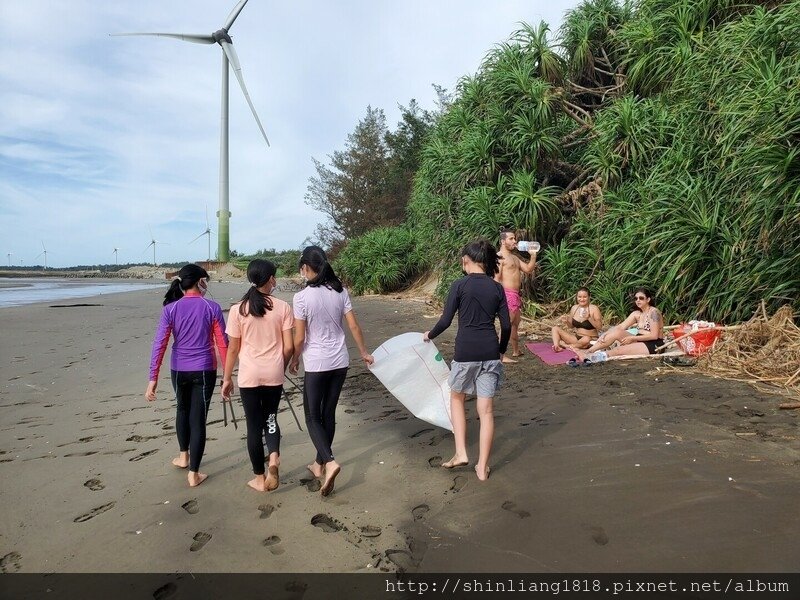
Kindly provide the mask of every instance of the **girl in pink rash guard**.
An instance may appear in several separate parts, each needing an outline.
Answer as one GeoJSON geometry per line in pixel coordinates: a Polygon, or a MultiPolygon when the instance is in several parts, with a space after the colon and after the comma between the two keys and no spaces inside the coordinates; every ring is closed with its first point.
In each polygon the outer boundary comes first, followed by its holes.
{"type": "Polygon", "coordinates": [[[149,383],[145,395],[148,401],[155,401],[160,368],[170,337],[174,338],[170,364],[172,385],[177,402],[176,429],[180,454],[172,462],[176,467],[189,468],[188,481],[191,487],[199,485],[208,477],[199,471],[206,440],[206,419],[217,376],[217,362],[215,344],[224,368],[227,349],[224,319],[220,305],[205,298],[209,277],[208,273],[198,265],[190,264],[183,266],[165,295],[164,306],[155,336],[151,355],[149,383]]]}

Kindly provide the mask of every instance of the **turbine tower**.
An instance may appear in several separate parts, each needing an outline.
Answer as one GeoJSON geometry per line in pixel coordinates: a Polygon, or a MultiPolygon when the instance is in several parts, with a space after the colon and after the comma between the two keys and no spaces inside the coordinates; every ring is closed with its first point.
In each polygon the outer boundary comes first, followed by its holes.
{"type": "Polygon", "coordinates": [[[11,258],[13,254],[10,252],[7,253],[9,267],[13,266],[12,265],[12,263],[11,258]]]}
{"type": "Polygon", "coordinates": [[[133,33],[111,34],[118,36],[152,36],[173,38],[187,42],[210,45],[217,44],[222,48],[222,99],[220,145],[219,203],[218,218],[218,259],[226,263],[230,258],[230,237],[229,222],[231,214],[229,208],[229,117],[229,64],[233,69],[234,73],[259,128],[268,146],[269,141],[252,102],[244,82],[239,61],[228,31],[246,4],[248,0],[240,0],[228,16],[221,29],[211,34],[151,33],[133,33]]]}
{"type": "Polygon", "coordinates": [[[113,251],[113,253],[115,257],[115,266],[118,266],[118,254],[119,248],[115,247],[113,251]]]}

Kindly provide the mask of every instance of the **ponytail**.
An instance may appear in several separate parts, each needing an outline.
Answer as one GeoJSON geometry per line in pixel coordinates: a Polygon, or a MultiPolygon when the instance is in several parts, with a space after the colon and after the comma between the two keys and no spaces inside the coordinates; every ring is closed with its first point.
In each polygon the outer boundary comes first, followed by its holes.
{"type": "Polygon", "coordinates": [[[247,274],[248,281],[252,284],[242,298],[239,308],[239,313],[243,316],[252,315],[258,317],[263,317],[267,311],[274,309],[272,299],[269,294],[264,294],[258,289],[264,285],[276,274],[277,270],[274,264],[268,260],[256,259],[248,263],[247,274]]]}
{"type": "Polygon", "coordinates": [[[186,290],[193,288],[202,279],[208,279],[209,276],[206,270],[195,264],[187,264],[179,270],[177,275],[172,281],[164,297],[163,306],[169,304],[178,300],[184,296],[186,290]]]}
{"type": "Polygon", "coordinates": [[[308,280],[308,287],[315,287],[324,286],[339,293],[343,291],[343,285],[341,281],[335,273],[333,268],[327,260],[327,256],[322,248],[315,246],[308,246],[303,251],[299,263],[300,267],[305,264],[318,274],[314,279],[308,280]]]}
{"type": "Polygon", "coordinates": [[[480,239],[469,243],[462,248],[461,256],[467,256],[474,262],[480,264],[483,268],[486,275],[492,277],[499,272],[499,259],[497,251],[493,245],[487,240],[480,239]]]}

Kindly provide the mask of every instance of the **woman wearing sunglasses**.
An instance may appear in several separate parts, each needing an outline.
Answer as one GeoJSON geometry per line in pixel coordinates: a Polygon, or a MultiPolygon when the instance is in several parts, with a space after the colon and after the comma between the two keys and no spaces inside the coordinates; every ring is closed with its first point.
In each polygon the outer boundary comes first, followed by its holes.
{"type": "MultiPolygon", "coordinates": [[[[592,352],[604,351],[612,346],[615,342],[619,342],[619,346],[606,351],[607,356],[638,355],[654,354],[659,346],[663,345],[662,333],[663,321],[660,311],[656,308],[653,294],[645,287],[635,288],[633,298],[636,308],[627,319],[601,336],[592,348],[592,352]]],[[[589,353],[577,351],[581,358],[587,358],[589,353]]]]}

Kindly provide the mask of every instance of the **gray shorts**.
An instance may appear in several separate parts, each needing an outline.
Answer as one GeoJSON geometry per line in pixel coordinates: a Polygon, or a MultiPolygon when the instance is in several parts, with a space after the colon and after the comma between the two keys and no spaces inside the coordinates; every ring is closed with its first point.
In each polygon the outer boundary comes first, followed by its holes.
{"type": "Polygon", "coordinates": [[[502,360],[490,360],[486,361],[462,362],[452,361],[448,383],[452,391],[468,394],[474,394],[480,397],[493,398],[499,387],[500,380],[503,372],[502,360]]]}

